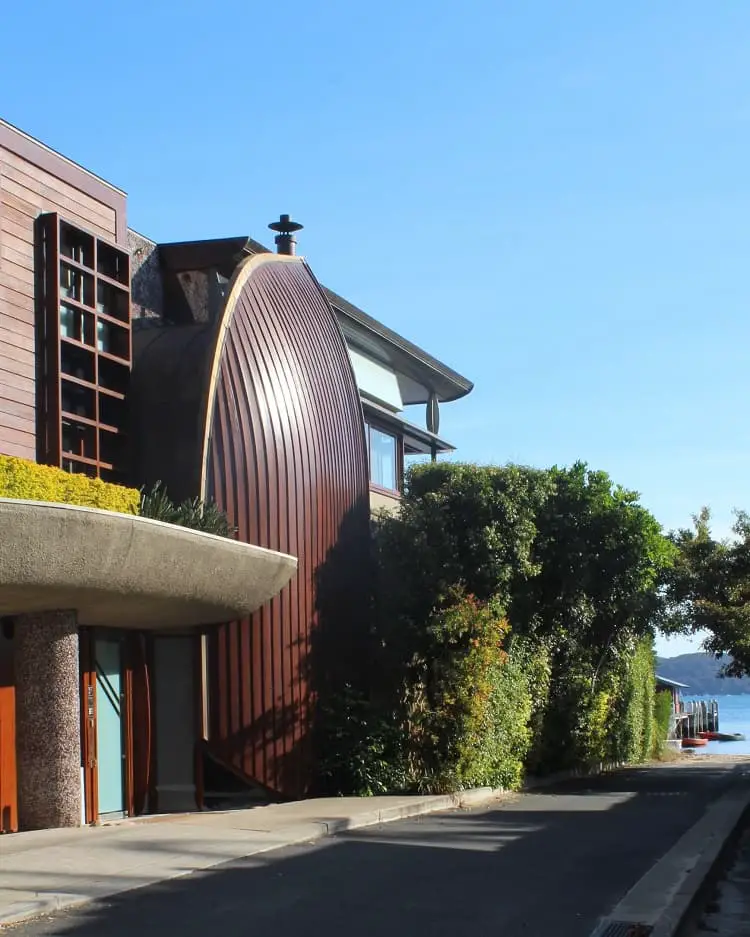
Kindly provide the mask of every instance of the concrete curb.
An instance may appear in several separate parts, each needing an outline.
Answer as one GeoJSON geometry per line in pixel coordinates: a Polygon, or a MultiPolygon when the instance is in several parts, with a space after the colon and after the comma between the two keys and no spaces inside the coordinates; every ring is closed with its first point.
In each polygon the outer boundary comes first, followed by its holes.
{"type": "Polygon", "coordinates": [[[684,924],[708,881],[733,839],[750,807],[750,772],[738,765],[733,771],[734,781],[730,788],[709,807],[703,815],[631,889],[608,916],[600,920],[591,937],[605,937],[609,933],[623,933],[622,925],[643,925],[650,937],[674,937],[684,924]]]}
{"type": "Polygon", "coordinates": [[[92,900],[84,896],[61,893],[51,893],[34,901],[18,902],[12,910],[0,916],[0,929],[10,928],[18,924],[43,916],[49,915],[58,911],[71,910],[88,903],[92,900]]]}
{"type": "MultiPolygon", "coordinates": [[[[485,787],[450,794],[419,797],[414,802],[366,812],[344,819],[308,821],[290,825],[269,835],[265,843],[230,861],[235,861],[285,848],[314,842],[341,833],[448,810],[480,807],[499,798],[504,791],[485,787]]],[[[19,901],[8,911],[0,913],[0,930],[34,918],[108,899],[124,892],[136,890],[205,870],[222,864],[226,859],[214,863],[181,871],[135,887],[116,887],[95,896],[86,896],[78,894],[52,893],[37,897],[32,901],[19,901]]]]}

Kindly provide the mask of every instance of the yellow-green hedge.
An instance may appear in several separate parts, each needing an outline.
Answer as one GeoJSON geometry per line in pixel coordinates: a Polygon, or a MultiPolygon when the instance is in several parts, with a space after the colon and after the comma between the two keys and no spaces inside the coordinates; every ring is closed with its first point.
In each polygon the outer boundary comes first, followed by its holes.
{"type": "Polygon", "coordinates": [[[0,497],[53,502],[103,509],[130,514],[139,514],[140,494],[138,490],[109,483],[79,474],[72,474],[60,469],[35,463],[24,459],[0,455],[0,497]]]}

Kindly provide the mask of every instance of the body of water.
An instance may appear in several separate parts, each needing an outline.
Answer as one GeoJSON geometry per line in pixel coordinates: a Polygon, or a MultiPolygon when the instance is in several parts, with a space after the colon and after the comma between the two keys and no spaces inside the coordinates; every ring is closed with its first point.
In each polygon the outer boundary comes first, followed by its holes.
{"type": "Polygon", "coordinates": [[[717,699],[719,707],[719,730],[728,734],[740,733],[746,736],[746,741],[734,742],[709,742],[707,746],[696,749],[702,754],[721,754],[725,755],[736,754],[750,754],[750,694],[724,695],[718,695],[714,697],[695,697],[685,694],[684,700],[717,699]]]}

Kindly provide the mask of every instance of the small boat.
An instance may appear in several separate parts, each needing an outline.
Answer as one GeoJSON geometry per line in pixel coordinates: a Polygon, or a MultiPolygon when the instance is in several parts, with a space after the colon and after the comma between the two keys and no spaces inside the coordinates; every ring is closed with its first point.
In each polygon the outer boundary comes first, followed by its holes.
{"type": "Polygon", "coordinates": [[[718,732],[710,732],[707,734],[708,740],[725,742],[740,741],[745,741],[745,736],[739,733],[730,734],[718,732]]]}
{"type": "Polygon", "coordinates": [[[703,738],[693,738],[690,737],[682,739],[682,748],[692,748],[699,747],[707,745],[707,739],[703,738]]]}

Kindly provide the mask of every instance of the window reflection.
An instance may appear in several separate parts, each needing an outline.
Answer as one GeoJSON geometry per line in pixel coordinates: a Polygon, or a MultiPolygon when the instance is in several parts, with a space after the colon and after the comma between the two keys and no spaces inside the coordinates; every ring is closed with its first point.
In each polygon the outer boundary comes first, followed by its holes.
{"type": "Polygon", "coordinates": [[[387,489],[394,490],[398,489],[397,464],[397,441],[395,437],[373,427],[369,427],[370,480],[375,484],[387,489]]]}

